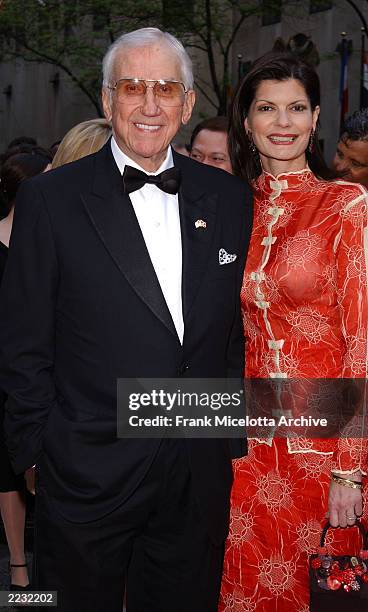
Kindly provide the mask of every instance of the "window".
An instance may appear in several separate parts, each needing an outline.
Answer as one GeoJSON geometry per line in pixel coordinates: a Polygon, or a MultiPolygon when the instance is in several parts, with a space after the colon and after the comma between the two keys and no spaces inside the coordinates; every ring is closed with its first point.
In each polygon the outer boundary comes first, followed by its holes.
{"type": "Polygon", "coordinates": [[[332,1],[330,0],[310,0],[309,12],[312,13],[310,14],[315,13],[331,9],[332,7],[332,1]]]}
{"type": "Polygon", "coordinates": [[[281,20],[282,4],[281,0],[262,0],[262,25],[264,26],[279,23],[281,20]]]}

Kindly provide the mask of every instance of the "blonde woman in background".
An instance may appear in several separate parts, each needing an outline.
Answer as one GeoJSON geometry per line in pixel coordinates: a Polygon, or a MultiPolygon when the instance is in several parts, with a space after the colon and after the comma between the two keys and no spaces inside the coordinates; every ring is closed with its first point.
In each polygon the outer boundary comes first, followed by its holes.
{"type": "Polygon", "coordinates": [[[112,133],[110,123],[105,119],[92,119],[79,123],[69,130],[62,140],[54,157],[52,164],[53,169],[98,151],[108,140],[112,133]]]}

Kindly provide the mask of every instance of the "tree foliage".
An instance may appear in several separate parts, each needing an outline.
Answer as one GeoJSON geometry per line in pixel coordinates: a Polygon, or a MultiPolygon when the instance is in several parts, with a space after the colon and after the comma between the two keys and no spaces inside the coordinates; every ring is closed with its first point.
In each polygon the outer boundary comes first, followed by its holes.
{"type": "Polygon", "coordinates": [[[261,10],[259,1],[229,0],[196,0],[192,2],[187,2],[185,11],[180,13],[180,0],[167,0],[171,8],[168,12],[165,25],[182,40],[187,49],[192,49],[196,52],[203,53],[206,58],[208,68],[207,77],[197,75],[196,85],[212,106],[220,114],[226,114],[230,82],[231,52],[232,46],[245,19],[253,14],[259,14],[261,10]]]}
{"type": "Polygon", "coordinates": [[[0,12],[0,60],[19,58],[29,62],[46,62],[65,72],[87,97],[94,106],[98,115],[101,115],[100,96],[100,84],[101,60],[107,45],[111,42],[123,31],[128,31],[144,25],[148,22],[156,24],[157,10],[161,3],[156,0],[4,0],[0,12]]]}
{"type": "Polygon", "coordinates": [[[230,82],[231,52],[232,46],[246,18],[279,7],[281,3],[271,0],[262,3],[257,0],[188,0],[184,3],[180,0],[0,0],[0,61],[18,58],[31,62],[45,62],[51,64],[68,75],[95,107],[97,114],[101,115],[100,94],[100,82],[101,60],[107,45],[123,32],[131,31],[139,27],[152,26],[164,27],[180,38],[188,49],[207,63],[208,70],[201,72],[202,76],[197,78],[196,85],[219,115],[226,113],[230,82]]]}

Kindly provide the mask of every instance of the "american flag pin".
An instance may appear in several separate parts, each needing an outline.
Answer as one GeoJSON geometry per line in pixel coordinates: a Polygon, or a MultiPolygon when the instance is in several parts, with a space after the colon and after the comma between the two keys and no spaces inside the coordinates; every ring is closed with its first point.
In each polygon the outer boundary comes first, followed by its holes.
{"type": "Polygon", "coordinates": [[[200,228],[204,228],[204,230],[207,226],[206,222],[204,220],[200,219],[199,219],[195,221],[195,227],[196,229],[200,228]]]}

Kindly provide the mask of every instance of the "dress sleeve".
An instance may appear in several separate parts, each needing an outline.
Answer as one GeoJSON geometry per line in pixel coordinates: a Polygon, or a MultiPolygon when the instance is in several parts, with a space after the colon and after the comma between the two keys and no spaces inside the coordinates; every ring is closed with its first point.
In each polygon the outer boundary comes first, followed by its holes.
{"type": "Polygon", "coordinates": [[[342,210],[342,223],[336,246],[336,271],[338,302],[341,313],[342,331],[346,346],[343,364],[342,377],[346,379],[360,379],[355,381],[355,415],[344,428],[337,444],[333,459],[333,471],[342,474],[361,470],[363,474],[367,474],[368,468],[368,427],[366,411],[367,391],[367,355],[368,333],[368,283],[367,279],[368,257],[368,219],[367,215],[368,195],[366,191],[361,188],[361,193],[353,198],[342,210]]]}

